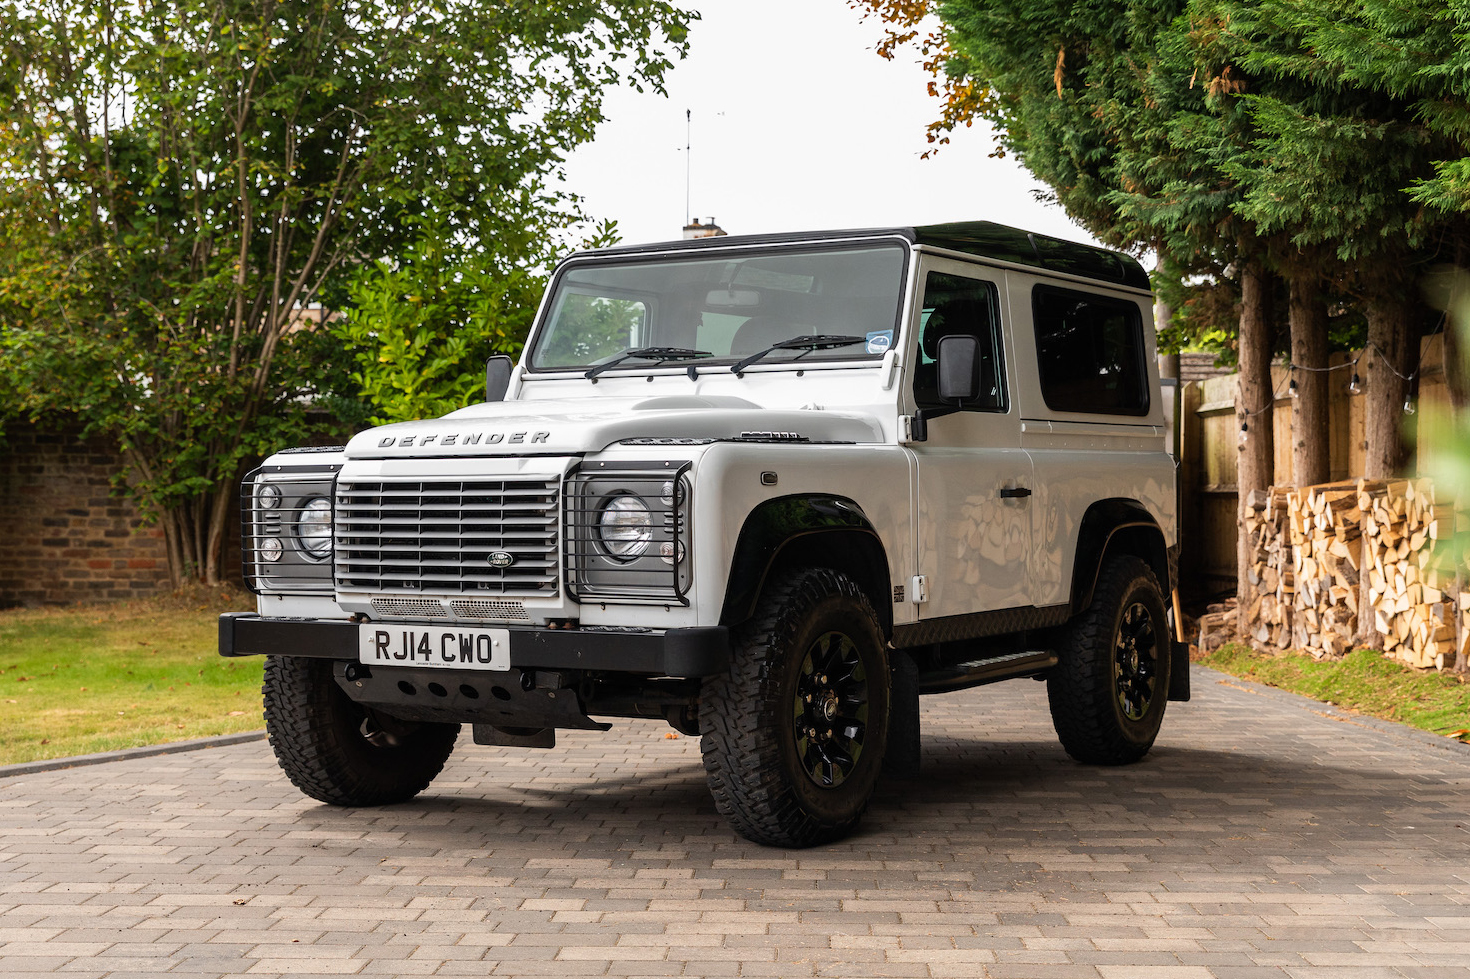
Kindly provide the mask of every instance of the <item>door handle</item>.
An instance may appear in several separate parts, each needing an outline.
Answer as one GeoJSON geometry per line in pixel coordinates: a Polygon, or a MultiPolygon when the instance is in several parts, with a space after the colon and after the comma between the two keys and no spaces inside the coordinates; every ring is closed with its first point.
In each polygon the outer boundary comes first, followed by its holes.
{"type": "Polygon", "coordinates": [[[1032,496],[1032,489],[1025,487],[1017,487],[1013,488],[1003,488],[998,492],[1001,498],[1024,498],[1032,496]]]}

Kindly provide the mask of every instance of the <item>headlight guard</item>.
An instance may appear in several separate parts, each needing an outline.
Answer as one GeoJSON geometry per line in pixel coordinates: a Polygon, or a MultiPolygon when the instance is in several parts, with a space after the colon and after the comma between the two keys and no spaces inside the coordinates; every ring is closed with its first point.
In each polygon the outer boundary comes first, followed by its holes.
{"type": "Polygon", "coordinates": [[[565,499],[567,593],[580,600],[641,604],[687,604],[691,573],[690,462],[671,462],[584,464],[568,476],[565,499]]]}
{"type": "Polygon", "coordinates": [[[241,552],[243,581],[254,594],[333,594],[333,489],[338,465],[301,467],[265,466],[250,472],[241,483],[241,552]]]}

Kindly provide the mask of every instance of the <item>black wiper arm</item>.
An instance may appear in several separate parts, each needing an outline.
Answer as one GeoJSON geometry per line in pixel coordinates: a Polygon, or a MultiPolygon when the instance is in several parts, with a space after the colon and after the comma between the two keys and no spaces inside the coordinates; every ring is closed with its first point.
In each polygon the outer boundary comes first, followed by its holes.
{"type": "Polygon", "coordinates": [[[737,374],[776,350],[791,349],[801,349],[810,351],[840,347],[865,342],[866,338],[848,335],[807,335],[780,341],[739,361],[730,368],[731,373],[737,374]]]}
{"type": "Polygon", "coordinates": [[[585,377],[591,379],[629,359],[644,359],[662,362],[667,361],[700,359],[712,356],[712,352],[676,347],[645,347],[629,349],[611,360],[593,367],[586,371],[585,377]]]}

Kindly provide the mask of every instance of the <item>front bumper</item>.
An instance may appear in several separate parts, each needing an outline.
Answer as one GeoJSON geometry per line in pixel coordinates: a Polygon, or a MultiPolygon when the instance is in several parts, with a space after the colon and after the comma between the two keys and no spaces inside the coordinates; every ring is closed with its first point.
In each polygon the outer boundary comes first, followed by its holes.
{"type": "MultiPolygon", "coordinates": [[[[693,678],[726,673],[729,663],[729,629],[720,626],[661,630],[550,629],[531,627],[510,627],[510,666],[519,669],[570,669],[693,678]]],[[[355,662],[358,658],[358,624],[350,621],[267,617],[252,613],[224,613],[219,621],[219,652],[224,657],[263,655],[296,656],[355,662]]]]}

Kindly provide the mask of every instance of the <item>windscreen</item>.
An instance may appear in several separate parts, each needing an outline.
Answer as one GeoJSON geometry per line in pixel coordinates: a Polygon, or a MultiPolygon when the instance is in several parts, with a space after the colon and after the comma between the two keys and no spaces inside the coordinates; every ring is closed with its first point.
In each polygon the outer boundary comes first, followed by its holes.
{"type": "Polygon", "coordinates": [[[880,358],[894,342],[903,287],[905,250],[896,244],[873,247],[804,247],[713,257],[701,254],[669,259],[599,263],[569,268],[561,274],[528,362],[533,370],[589,368],[618,360],[617,369],[637,369],[661,362],[733,364],[784,342],[824,336],[828,345],[773,349],[759,360],[763,364],[880,358]],[[629,351],[649,351],[647,356],[629,356],[629,351]]]}

